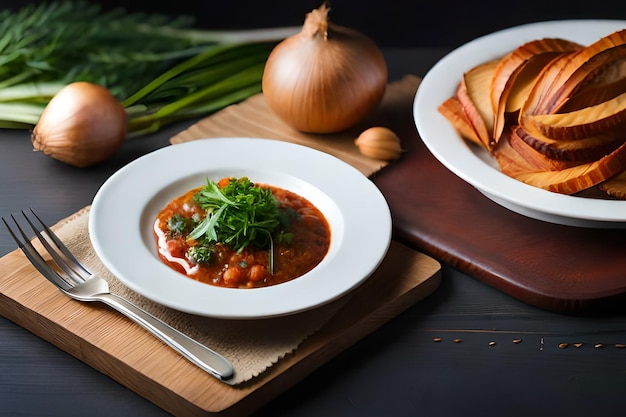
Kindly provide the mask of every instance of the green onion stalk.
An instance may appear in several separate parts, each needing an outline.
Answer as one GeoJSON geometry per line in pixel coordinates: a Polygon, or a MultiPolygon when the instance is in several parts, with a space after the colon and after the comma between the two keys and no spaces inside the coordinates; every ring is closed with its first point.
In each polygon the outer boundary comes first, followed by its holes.
{"type": "Polygon", "coordinates": [[[133,136],[154,132],[168,123],[207,115],[261,92],[261,80],[267,57],[278,42],[299,31],[299,27],[272,28],[241,31],[218,31],[193,29],[193,18],[182,16],[175,17],[156,14],[128,13],[122,8],[104,12],[99,6],[82,2],[63,1],[30,5],[16,11],[0,10],[0,128],[31,129],[36,125],[45,107],[58,91],[72,82],[87,81],[104,86],[123,104],[128,116],[128,135],[133,136]]]}

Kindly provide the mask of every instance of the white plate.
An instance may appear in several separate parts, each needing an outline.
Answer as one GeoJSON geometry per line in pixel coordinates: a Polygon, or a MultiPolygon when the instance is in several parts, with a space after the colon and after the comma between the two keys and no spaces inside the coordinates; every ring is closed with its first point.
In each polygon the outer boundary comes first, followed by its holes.
{"type": "Polygon", "coordinates": [[[263,318],[290,314],[313,308],[336,299],[358,286],[377,268],[387,251],[391,240],[391,216],[386,200],[376,186],[355,168],[328,154],[302,146],[274,140],[246,138],[219,138],[200,140],[166,147],[139,158],[121,169],[108,179],[95,196],[91,209],[89,223],[90,237],[95,251],[107,268],[131,289],[156,302],[178,310],[198,315],[232,319],[263,318]],[[233,289],[217,287],[195,281],[169,268],[158,257],[151,226],[158,213],[169,201],[194,187],[205,185],[207,177],[215,181],[225,176],[247,176],[254,182],[266,183],[290,190],[306,198],[319,208],[328,220],[331,230],[331,244],[327,255],[318,266],[308,273],[289,282],[265,288],[249,289],[233,289]]]}
{"type": "Polygon", "coordinates": [[[446,99],[454,94],[457,85],[465,71],[483,62],[500,57],[525,42],[546,37],[561,37],[587,45],[619,29],[626,28],[626,21],[610,20],[566,20],[528,24],[501,31],[479,38],[460,47],[441,59],[426,75],[420,85],[414,103],[414,119],[421,138],[427,147],[440,162],[459,177],[476,188],[495,202],[509,209],[532,218],[560,224],[587,227],[626,228],[626,201],[604,200],[570,196],[551,192],[528,185],[502,174],[486,151],[467,144],[447,120],[437,111],[437,107],[446,99]]]}

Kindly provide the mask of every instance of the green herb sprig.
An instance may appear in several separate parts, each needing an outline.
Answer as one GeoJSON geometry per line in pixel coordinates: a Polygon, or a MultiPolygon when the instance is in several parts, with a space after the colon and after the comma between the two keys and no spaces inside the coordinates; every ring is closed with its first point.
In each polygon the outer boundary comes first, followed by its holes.
{"type": "Polygon", "coordinates": [[[236,251],[241,252],[246,246],[253,244],[259,247],[267,247],[270,243],[272,234],[281,226],[282,215],[277,200],[269,188],[256,186],[246,176],[238,179],[232,178],[225,187],[221,188],[216,182],[207,179],[207,186],[194,195],[194,201],[206,210],[207,216],[190,232],[189,237],[198,240],[205,240],[209,242],[222,242],[233,246],[236,251]]]}

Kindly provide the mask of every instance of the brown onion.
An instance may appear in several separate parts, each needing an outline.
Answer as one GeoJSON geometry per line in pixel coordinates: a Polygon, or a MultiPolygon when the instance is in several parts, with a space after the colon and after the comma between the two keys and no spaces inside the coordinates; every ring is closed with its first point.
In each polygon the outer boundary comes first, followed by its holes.
{"type": "Polygon", "coordinates": [[[124,142],[127,131],[127,115],[122,105],[106,88],[96,84],[85,82],[75,82],[64,87],[52,98],[44,110],[32,133],[32,142],[35,150],[41,151],[55,159],[77,167],[86,167],[102,162],[112,156],[124,142]]]}
{"type": "Polygon", "coordinates": [[[363,119],[375,109],[383,97],[387,83],[387,67],[383,54],[373,41],[357,31],[331,23],[328,19],[329,7],[324,3],[320,8],[308,13],[301,32],[284,40],[274,48],[267,60],[262,81],[263,93],[271,110],[287,124],[300,131],[315,133],[332,133],[351,127],[363,119]]]}

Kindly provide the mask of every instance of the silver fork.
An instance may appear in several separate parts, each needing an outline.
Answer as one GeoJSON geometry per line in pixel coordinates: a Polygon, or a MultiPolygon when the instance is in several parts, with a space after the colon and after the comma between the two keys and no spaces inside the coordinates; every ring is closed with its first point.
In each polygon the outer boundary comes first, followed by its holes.
{"type": "Polygon", "coordinates": [[[30,209],[31,213],[40,225],[41,229],[37,228],[23,210],[21,212],[40,242],[50,255],[56,267],[46,262],[41,255],[32,244],[29,238],[13,215],[11,217],[21,236],[21,240],[3,217],[2,220],[18,246],[38,271],[62,292],[73,299],[86,302],[98,301],[106,304],[140,325],[202,369],[226,383],[234,376],[234,370],[230,362],[221,355],[186,335],[123,298],[111,293],[107,281],[96,274],[92,273],[82,265],[49,227],[30,209]]]}

